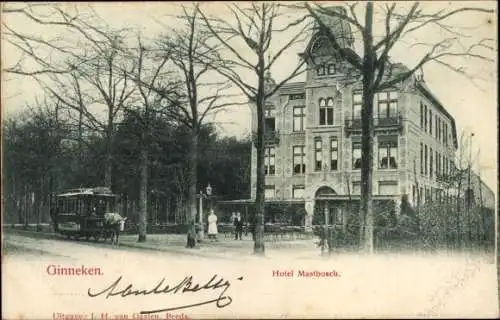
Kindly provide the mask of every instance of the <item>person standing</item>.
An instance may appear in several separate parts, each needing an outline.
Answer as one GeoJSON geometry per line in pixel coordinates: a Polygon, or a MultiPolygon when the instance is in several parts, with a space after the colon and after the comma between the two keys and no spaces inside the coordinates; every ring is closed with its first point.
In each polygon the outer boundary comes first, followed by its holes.
{"type": "Polygon", "coordinates": [[[241,241],[242,240],[243,222],[240,212],[239,211],[236,213],[235,222],[234,220],[235,230],[235,240],[238,240],[238,237],[241,241]]]}
{"type": "Polygon", "coordinates": [[[217,240],[218,229],[217,228],[217,217],[215,214],[213,209],[211,209],[208,218],[208,238],[210,239],[217,240]]]}
{"type": "Polygon", "coordinates": [[[236,217],[236,213],[233,211],[231,214],[230,222],[233,226],[232,233],[233,231],[235,238],[236,236],[236,227],[235,229],[236,224],[235,221],[236,217]]]}

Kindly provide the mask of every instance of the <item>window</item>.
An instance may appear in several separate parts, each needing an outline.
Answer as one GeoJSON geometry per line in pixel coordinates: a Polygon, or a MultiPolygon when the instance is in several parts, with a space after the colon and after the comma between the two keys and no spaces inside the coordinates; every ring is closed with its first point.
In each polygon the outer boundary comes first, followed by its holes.
{"type": "Polygon", "coordinates": [[[340,208],[336,208],[334,212],[335,217],[335,221],[334,219],[336,225],[342,225],[343,223],[343,217],[342,210],[340,208]]]}
{"type": "Polygon", "coordinates": [[[438,128],[437,133],[438,131],[437,138],[439,142],[442,142],[441,136],[442,138],[441,129],[441,123],[442,125],[441,119],[438,119],[438,128]]]}
{"type": "Polygon", "coordinates": [[[396,169],[397,167],[398,154],[397,141],[397,137],[396,137],[386,141],[379,141],[378,151],[379,169],[396,169]]]}
{"type": "Polygon", "coordinates": [[[444,121],[442,120],[440,120],[440,139],[441,143],[444,143],[444,121]]]}
{"type": "Polygon", "coordinates": [[[335,171],[333,170],[338,170],[338,142],[337,137],[331,137],[330,142],[330,170],[335,171]]]}
{"type": "Polygon", "coordinates": [[[322,142],[321,138],[315,138],[315,171],[321,171],[322,169],[322,142]]]}
{"type": "Polygon", "coordinates": [[[265,175],[274,175],[275,173],[275,147],[266,147],[264,150],[264,163],[265,175]]]}
{"type": "Polygon", "coordinates": [[[274,132],[275,130],[275,118],[273,117],[266,117],[265,120],[265,127],[266,132],[274,132]]]}
{"type": "Polygon", "coordinates": [[[305,187],[302,185],[294,185],[292,188],[292,198],[304,198],[304,191],[305,187]]]}
{"type": "Polygon", "coordinates": [[[298,100],[305,99],[305,94],[303,93],[299,93],[301,94],[290,94],[289,97],[290,100],[298,100]]]}
{"type": "Polygon", "coordinates": [[[362,93],[360,92],[358,92],[353,94],[353,111],[352,116],[353,120],[359,120],[361,119],[362,101],[362,93]]]}
{"type": "Polygon", "coordinates": [[[435,115],[435,138],[438,139],[438,129],[439,131],[438,124],[438,117],[439,116],[435,115]]]}
{"type": "Polygon", "coordinates": [[[441,156],[438,152],[437,154],[437,174],[440,175],[441,175],[441,156]]]}
{"type": "Polygon", "coordinates": [[[446,162],[446,157],[443,153],[443,155],[441,155],[441,172],[442,170],[441,174],[443,175],[447,175],[448,173],[446,165],[447,165],[446,162]]]}
{"type": "Polygon", "coordinates": [[[427,105],[424,105],[424,131],[427,132],[427,105]]]}
{"type": "Polygon", "coordinates": [[[423,175],[424,173],[424,169],[423,152],[423,143],[420,143],[420,174],[423,175]]]}
{"type": "Polygon", "coordinates": [[[331,98],[326,99],[321,98],[319,101],[319,118],[320,116],[319,123],[321,125],[333,125],[333,99],[331,98]]]}
{"type": "Polygon", "coordinates": [[[293,173],[296,174],[304,174],[305,172],[305,150],[304,152],[305,147],[303,146],[294,146],[293,149],[293,173]]]}
{"type": "Polygon", "coordinates": [[[429,108],[429,134],[432,135],[432,112],[429,108]]]}
{"type": "Polygon", "coordinates": [[[355,195],[360,195],[361,193],[361,182],[359,181],[353,181],[352,184],[352,194],[355,195]]]}
{"type": "Polygon", "coordinates": [[[446,175],[446,171],[445,171],[446,169],[445,158],[444,154],[441,154],[440,159],[440,171],[441,175],[446,175]]]}
{"type": "Polygon", "coordinates": [[[298,131],[304,131],[305,117],[305,106],[298,106],[293,108],[293,131],[297,132],[298,131]]]}
{"type": "Polygon", "coordinates": [[[355,169],[360,169],[361,167],[361,143],[359,142],[353,142],[352,149],[352,160],[353,160],[352,164],[352,168],[355,169]]]}
{"type": "Polygon", "coordinates": [[[273,185],[266,185],[265,188],[265,198],[275,198],[275,186],[273,185]]]}
{"type": "Polygon", "coordinates": [[[445,168],[446,170],[445,158],[444,154],[441,154],[440,157],[440,173],[441,175],[445,175],[446,173],[445,168]]]}
{"type": "Polygon", "coordinates": [[[317,76],[324,76],[325,74],[325,67],[324,65],[320,65],[316,67],[317,76]]]}
{"type": "Polygon", "coordinates": [[[378,185],[379,189],[379,195],[393,195],[398,194],[398,185],[397,181],[379,181],[378,185]]]}
{"type": "Polygon", "coordinates": [[[334,75],[336,71],[335,64],[328,64],[327,67],[327,71],[328,75],[334,75]]]}
{"type": "Polygon", "coordinates": [[[448,127],[446,122],[444,125],[444,143],[447,147],[448,133],[448,127]]]}
{"type": "Polygon", "coordinates": [[[429,175],[431,179],[433,176],[433,149],[431,148],[429,148],[429,175]]]}
{"type": "Polygon", "coordinates": [[[426,144],[424,147],[424,175],[427,176],[428,172],[428,164],[427,159],[428,161],[428,149],[426,144]]]}
{"type": "Polygon", "coordinates": [[[382,92],[378,93],[378,117],[380,118],[384,118],[395,117],[397,114],[397,100],[398,96],[397,92],[393,91],[389,92],[382,92]]]}
{"type": "Polygon", "coordinates": [[[420,102],[420,128],[423,129],[424,127],[424,107],[422,102],[420,102]]]}

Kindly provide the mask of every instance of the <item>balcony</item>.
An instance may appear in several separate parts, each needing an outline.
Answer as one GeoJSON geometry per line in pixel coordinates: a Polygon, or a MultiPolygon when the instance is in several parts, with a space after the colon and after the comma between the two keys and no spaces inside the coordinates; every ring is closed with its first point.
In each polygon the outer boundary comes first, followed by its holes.
{"type": "MultiPolygon", "coordinates": [[[[264,145],[275,145],[279,144],[280,140],[280,135],[278,130],[273,130],[271,131],[266,131],[264,134],[264,145]]],[[[257,134],[255,131],[252,135],[252,139],[255,146],[257,139],[257,134]]]]}
{"type": "MultiPolygon", "coordinates": [[[[403,117],[400,115],[396,116],[390,117],[380,117],[374,118],[374,128],[375,132],[395,132],[393,131],[401,132],[403,128],[403,117]]],[[[345,119],[345,130],[347,134],[361,134],[361,119],[345,119]]]]}

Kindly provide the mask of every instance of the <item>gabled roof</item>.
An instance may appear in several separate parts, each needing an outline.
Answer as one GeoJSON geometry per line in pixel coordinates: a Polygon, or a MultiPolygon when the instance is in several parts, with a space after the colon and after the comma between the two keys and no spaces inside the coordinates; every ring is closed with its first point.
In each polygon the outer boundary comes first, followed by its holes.
{"type": "MultiPolygon", "coordinates": [[[[344,48],[353,46],[354,40],[351,28],[350,23],[333,15],[328,14],[328,12],[337,12],[345,15],[347,14],[345,6],[325,6],[320,9],[314,11],[321,17],[322,22],[330,29],[332,35],[335,35],[338,41],[340,46],[344,48]]],[[[319,30],[319,25],[315,19],[314,23],[314,27],[319,30]]]]}
{"type": "Polygon", "coordinates": [[[287,83],[281,86],[281,87],[278,91],[279,95],[297,94],[304,93],[305,93],[305,82],[290,82],[292,83],[287,83]]]}

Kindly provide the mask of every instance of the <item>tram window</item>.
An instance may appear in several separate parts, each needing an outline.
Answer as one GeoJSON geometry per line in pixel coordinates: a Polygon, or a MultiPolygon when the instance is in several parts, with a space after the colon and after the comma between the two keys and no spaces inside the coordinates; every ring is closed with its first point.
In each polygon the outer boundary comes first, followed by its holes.
{"type": "Polygon", "coordinates": [[[76,211],[78,215],[85,215],[85,208],[84,201],[82,199],[78,199],[77,201],[76,199],[76,211]]]}
{"type": "Polygon", "coordinates": [[[105,209],[105,204],[103,200],[102,199],[97,201],[96,200],[95,207],[95,213],[99,215],[100,215],[104,214],[106,207],[105,209]]]}

